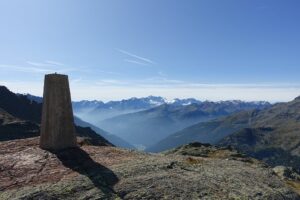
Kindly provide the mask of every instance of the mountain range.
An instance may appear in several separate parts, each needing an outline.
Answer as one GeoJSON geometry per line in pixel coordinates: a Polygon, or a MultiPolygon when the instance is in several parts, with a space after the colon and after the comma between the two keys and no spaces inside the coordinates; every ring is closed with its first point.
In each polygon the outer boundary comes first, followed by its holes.
{"type": "MultiPolygon", "coordinates": [[[[74,101],[72,102],[73,110],[76,115],[82,119],[91,123],[96,123],[102,120],[123,114],[131,113],[149,109],[163,104],[169,103],[170,102],[161,97],[153,96],[146,97],[140,98],[133,97],[128,99],[124,99],[119,101],[109,101],[105,103],[100,100],[88,100],[74,101]]],[[[175,99],[171,102],[178,105],[183,104],[189,104],[193,102],[200,102],[195,99],[175,99]]],[[[41,103],[43,98],[29,94],[24,94],[28,99],[41,103]]]]}
{"type": "Polygon", "coordinates": [[[107,137],[111,136],[111,140],[118,140],[123,143],[122,139],[76,117],[75,118],[76,130],[79,148],[75,149],[68,149],[55,153],[45,151],[38,148],[39,125],[41,113],[41,98],[34,100],[23,95],[14,94],[5,87],[0,87],[0,164],[1,168],[0,173],[0,199],[72,199],[77,198],[88,199],[92,198],[113,199],[154,199],[182,197],[186,199],[200,198],[215,199],[222,197],[235,197],[243,199],[299,199],[300,187],[300,176],[291,166],[299,172],[300,144],[299,134],[300,126],[300,97],[290,102],[271,105],[267,103],[233,101],[178,104],[170,103],[158,105],[152,108],[132,113],[119,115],[103,121],[117,120],[111,126],[125,125],[129,126],[148,125],[139,131],[142,137],[148,129],[154,131],[149,136],[149,140],[163,127],[165,122],[169,127],[192,123],[193,125],[178,131],[146,149],[150,151],[159,151],[168,150],[158,154],[149,154],[133,150],[127,150],[114,147],[107,137]],[[191,141],[199,141],[218,145],[210,145],[191,141]],[[262,162],[247,156],[252,156],[268,163],[262,162]],[[161,123],[156,126],[150,127],[156,123],[161,123]],[[29,113],[32,109],[36,113],[29,113]]]}
{"type": "Polygon", "coordinates": [[[205,143],[215,144],[222,139],[227,136],[240,129],[248,127],[250,122],[251,116],[258,110],[251,110],[247,111],[242,111],[226,117],[222,117],[217,119],[204,122],[201,122],[183,129],[171,134],[154,145],[146,149],[146,151],[154,152],[158,152],[170,149],[188,143],[197,141],[205,143]]]}
{"type": "Polygon", "coordinates": [[[292,101],[287,103],[279,103],[262,110],[253,110],[240,112],[221,118],[206,122],[202,122],[186,128],[171,135],[165,138],[156,144],[145,150],[155,152],[163,151],[184,144],[196,141],[220,145],[221,146],[230,146],[250,156],[252,156],[265,161],[274,166],[279,165],[288,165],[300,170],[300,113],[300,99],[299,97],[292,101]]]}
{"type": "MultiPolygon", "coordinates": [[[[150,96],[149,97],[124,99],[119,101],[110,101],[106,103],[98,100],[89,101],[85,100],[81,101],[73,102],[73,106],[74,114],[86,122],[85,126],[88,126],[97,132],[97,127],[101,127],[109,132],[110,137],[116,136],[119,139],[106,137],[113,143],[126,148],[132,148],[131,144],[140,149],[144,149],[153,145],[169,135],[184,128],[199,122],[204,122],[244,110],[259,109],[264,109],[270,107],[270,103],[261,101],[257,102],[229,101],[212,102],[208,101],[200,101],[192,98],[184,99],[176,99],[169,101],[162,97],[150,96]],[[119,143],[122,137],[123,142],[119,143]]],[[[42,98],[27,94],[26,96],[30,99],[38,102],[42,102],[42,98]]]]}
{"type": "Polygon", "coordinates": [[[144,148],[153,145],[169,135],[184,128],[197,123],[207,121],[232,114],[244,110],[249,110],[255,108],[260,109],[264,109],[270,106],[270,103],[260,102],[252,102],[232,101],[212,102],[207,101],[188,104],[182,104],[174,103],[164,104],[150,109],[132,113],[120,115],[115,117],[100,121],[96,125],[101,127],[131,143],[139,147],[144,148]]]}
{"type": "MultiPolygon", "coordinates": [[[[230,146],[248,155],[265,161],[274,166],[279,165],[284,165],[291,166],[300,171],[300,137],[299,133],[300,127],[300,97],[288,103],[279,103],[272,105],[265,102],[251,102],[233,101],[211,102],[206,101],[202,102],[194,99],[184,100],[179,100],[166,102],[163,98],[156,98],[156,106],[150,104],[151,97],[140,100],[145,104],[137,103],[144,106],[134,106],[130,103],[139,102],[139,99],[124,100],[119,102],[110,103],[110,108],[115,110],[119,109],[128,110],[133,108],[142,109],[146,109],[141,111],[118,115],[114,117],[99,121],[98,125],[119,137],[127,141],[150,152],[158,152],[166,150],[195,141],[223,146],[230,146]]],[[[103,107],[109,108],[102,102],[97,108],[103,107]]],[[[89,102],[89,104],[95,104],[95,102],[89,102]]]]}

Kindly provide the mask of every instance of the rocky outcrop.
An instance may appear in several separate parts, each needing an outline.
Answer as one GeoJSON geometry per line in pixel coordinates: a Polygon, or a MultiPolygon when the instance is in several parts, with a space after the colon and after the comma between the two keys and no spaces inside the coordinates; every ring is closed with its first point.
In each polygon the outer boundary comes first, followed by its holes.
{"type": "Polygon", "coordinates": [[[9,90],[4,86],[0,86],[0,108],[1,108],[7,112],[15,117],[31,121],[38,123],[40,123],[41,116],[42,106],[41,104],[36,102],[29,99],[24,95],[17,95],[9,90]]]}
{"type": "Polygon", "coordinates": [[[84,145],[80,147],[56,152],[51,152],[43,150],[38,147],[38,138],[0,142],[0,199],[122,199],[279,199],[299,199],[300,197],[294,190],[274,173],[272,169],[254,159],[249,159],[229,149],[221,149],[211,146],[199,144],[194,144],[161,154],[148,154],[136,151],[126,150],[109,146],[98,146],[84,145]]]}
{"type": "Polygon", "coordinates": [[[39,127],[36,123],[19,119],[11,115],[2,109],[0,107],[0,141],[25,138],[34,137],[38,135],[39,135],[39,127]]]}
{"type": "Polygon", "coordinates": [[[285,180],[289,180],[298,181],[300,182],[300,176],[293,168],[284,166],[277,166],[273,168],[273,170],[281,179],[285,180]]]}

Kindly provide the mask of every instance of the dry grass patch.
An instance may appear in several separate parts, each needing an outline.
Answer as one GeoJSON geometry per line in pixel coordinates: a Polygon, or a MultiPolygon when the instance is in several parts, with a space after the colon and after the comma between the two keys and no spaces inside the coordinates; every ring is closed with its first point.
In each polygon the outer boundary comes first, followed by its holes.
{"type": "Polygon", "coordinates": [[[300,182],[296,181],[292,181],[288,180],[286,181],[287,185],[289,185],[291,187],[300,195],[300,182]]]}

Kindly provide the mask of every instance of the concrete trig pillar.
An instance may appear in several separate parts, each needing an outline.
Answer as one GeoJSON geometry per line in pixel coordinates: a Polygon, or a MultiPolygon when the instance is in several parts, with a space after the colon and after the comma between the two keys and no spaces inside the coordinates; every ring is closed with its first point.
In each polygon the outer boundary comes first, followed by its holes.
{"type": "Polygon", "coordinates": [[[41,148],[51,150],[58,150],[77,146],[75,131],[73,114],[71,100],[68,78],[68,75],[55,74],[51,74],[45,75],[44,86],[43,102],[42,119],[41,127],[40,146],[41,148]]]}

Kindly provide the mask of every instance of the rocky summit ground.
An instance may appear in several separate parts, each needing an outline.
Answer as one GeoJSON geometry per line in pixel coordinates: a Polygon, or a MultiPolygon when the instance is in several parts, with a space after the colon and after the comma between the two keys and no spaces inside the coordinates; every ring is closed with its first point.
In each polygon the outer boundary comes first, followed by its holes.
{"type": "Polygon", "coordinates": [[[51,152],[43,150],[38,147],[38,138],[32,138],[0,142],[0,199],[89,199],[277,199],[300,199],[296,187],[292,187],[282,178],[275,173],[273,169],[254,159],[248,158],[238,153],[225,148],[221,149],[196,143],[188,145],[160,154],[148,154],[136,151],[126,150],[110,146],[101,146],[83,145],[79,148],[66,150],[58,152],[51,152]]]}

